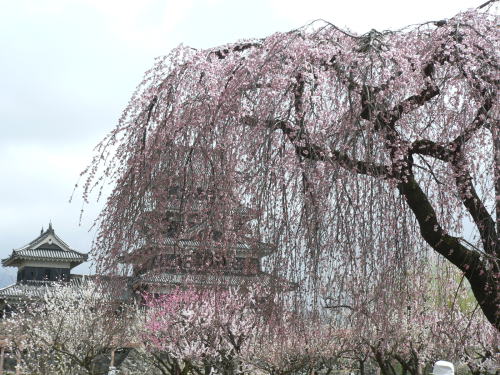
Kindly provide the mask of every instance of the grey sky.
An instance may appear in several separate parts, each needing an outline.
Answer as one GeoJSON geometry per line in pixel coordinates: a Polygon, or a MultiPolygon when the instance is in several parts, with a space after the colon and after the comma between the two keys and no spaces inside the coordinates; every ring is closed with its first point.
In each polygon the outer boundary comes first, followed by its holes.
{"type": "MultiPolygon", "coordinates": [[[[396,29],[409,24],[451,17],[459,11],[480,5],[482,0],[361,1],[311,0],[304,1],[284,0],[130,0],[0,0],[0,231],[1,239],[0,258],[5,258],[12,250],[32,240],[51,219],[57,233],[73,248],[86,252],[90,250],[93,234],[89,229],[100,204],[88,206],[81,226],[78,225],[81,206],[79,196],[70,205],[68,201],[80,172],[92,157],[92,148],[114,125],[145,70],[149,68],[155,56],[162,55],[180,43],[199,48],[211,47],[244,38],[263,37],[277,31],[286,31],[320,18],[360,33],[373,29],[396,29]]],[[[14,269],[0,269],[0,287],[13,280],[14,269]]],[[[81,265],[74,272],[88,272],[88,265],[81,265]]]]}

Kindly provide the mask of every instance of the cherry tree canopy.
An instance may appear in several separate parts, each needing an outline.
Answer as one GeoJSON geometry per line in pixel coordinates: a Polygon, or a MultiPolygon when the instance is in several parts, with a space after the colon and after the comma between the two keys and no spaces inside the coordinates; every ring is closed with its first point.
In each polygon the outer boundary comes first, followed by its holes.
{"type": "Polygon", "coordinates": [[[273,243],[279,250],[265,262],[267,269],[291,280],[300,281],[312,295],[324,293],[339,304],[370,303],[374,288],[399,288],[408,268],[417,260],[438,253],[464,273],[486,318],[499,329],[500,146],[498,116],[498,18],[488,12],[470,11],[446,20],[421,24],[397,31],[372,31],[364,35],[354,35],[323,21],[295,30],[206,50],[197,50],[182,46],[156,61],[133,96],[117,126],[98,147],[96,157],[86,173],[85,199],[95,187],[109,180],[116,185],[100,218],[100,233],[95,246],[102,267],[110,267],[137,246],[149,245],[161,254],[167,229],[165,211],[174,202],[182,214],[175,236],[200,240],[206,250],[223,263],[237,243],[273,243]]]}

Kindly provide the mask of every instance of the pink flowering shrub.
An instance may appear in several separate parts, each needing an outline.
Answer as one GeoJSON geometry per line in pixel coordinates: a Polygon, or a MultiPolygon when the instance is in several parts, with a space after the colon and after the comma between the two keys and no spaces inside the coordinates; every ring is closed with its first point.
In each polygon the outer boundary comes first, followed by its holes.
{"type": "Polygon", "coordinates": [[[236,289],[222,290],[214,290],[176,289],[172,293],[157,297],[145,295],[147,313],[143,340],[147,342],[150,350],[161,352],[176,360],[176,365],[182,368],[199,367],[203,368],[207,366],[222,371],[229,368],[235,369],[241,366],[241,354],[247,350],[249,345],[257,333],[258,327],[264,321],[258,310],[255,293],[247,292],[242,292],[236,289]]]}

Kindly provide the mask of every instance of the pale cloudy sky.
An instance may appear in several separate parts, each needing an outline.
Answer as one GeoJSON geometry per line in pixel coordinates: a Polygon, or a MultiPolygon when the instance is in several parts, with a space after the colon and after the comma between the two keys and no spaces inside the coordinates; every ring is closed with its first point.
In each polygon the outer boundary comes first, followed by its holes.
{"type": "MultiPolygon", "coordinates": [[[[373,29],[397,29],[406,25],[450,17],[462,10],[478,6],[486,0],[422,0],[418,1],[394,0],[301,0],[64,0],[0,0],[0,258],[6,258],[13,248],[17,248],[32,240],[51,219],[57,233],[73,248],[86,252],[90,250],[93,234],[89,229],[99,209],[99,203],[87,207],[82,223],[79,227],[81,201],[78,197],[70,204],[69,199],[80,172],[90,160],[93,147],[113,127],[137,84],[156,56],[165,54],[180,43],[197,48],[211,47],[245,38],[263,37],[277,31],[288,31],[320,18],[359,33],[373,29]]],[[[14,269],[0,268],[0,286],[14,279],[14,269]]],[[[89,265],[81,265],[74,272],[88,273],[89,265]]]]}

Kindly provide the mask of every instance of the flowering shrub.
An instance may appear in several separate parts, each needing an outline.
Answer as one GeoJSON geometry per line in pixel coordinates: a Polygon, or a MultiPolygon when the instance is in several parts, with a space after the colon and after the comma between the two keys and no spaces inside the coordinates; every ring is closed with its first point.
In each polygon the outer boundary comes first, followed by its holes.
{"type": "Polygon", "coordinates": [[[22,352],[20,365],[23,371],[39,374],[77,374],[81,373],[96,374],[103,369],[98,368],[96,360],[101,356],[107,356],[112,348],[119,347],[124,340],[125,320],[115,313],[115,306],[107,291],[98,283],[84,279],[81,283],[59,284],[48,285],[42,301],[29,302],[20,307],[17,313],[6,322],[10,330],[9,335],[13,341],[13,345],[22,352]]]}
{"type": "Polygon", "coordinates": [[[264,321],[258,310],[255,292],[243,292],[236,287],[228,290],[176,290],[169,294],[160,297],[146,296],[147,315],[145,324],[144,341],[149,343],[149,349],[162,352],[175,360],[175,365],[181,368],[203,368],[208,367],[221,372],[230,371],[236,371],[241,365],[241,354],[248,350],[248,346],[257,333],[259,326],[264,321]]]}

